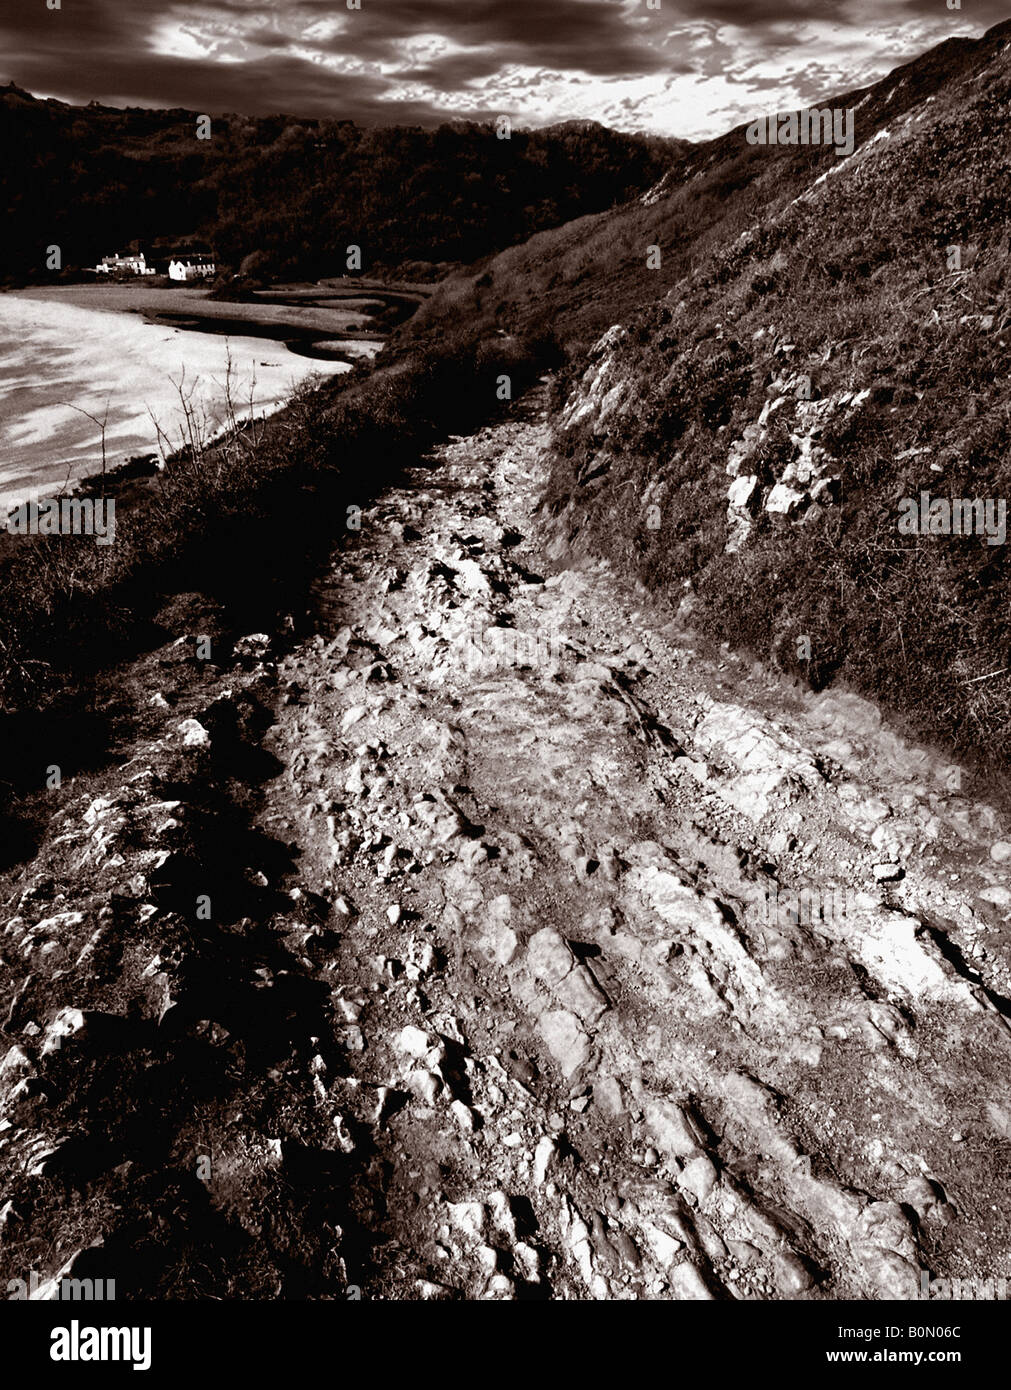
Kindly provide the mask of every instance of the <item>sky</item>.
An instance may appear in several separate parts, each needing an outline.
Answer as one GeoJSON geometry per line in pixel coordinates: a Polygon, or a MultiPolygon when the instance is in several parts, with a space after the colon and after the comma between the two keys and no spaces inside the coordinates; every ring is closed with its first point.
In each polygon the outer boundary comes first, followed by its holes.
{"type": "Polygon", "coordinates": [[[199,112],[328,116],[370,124],[435,124],[456,118],[487,120],[506,114],[515,126],[537,126],[570,119],[593,119],[617,129],[700,139],[713,136],[767,111],[800,109],[873,80],[950,36],[976,36],[1011,15],[1011,0],[962,0],[958,11],[947,8],[948,0],[207,0],[8,0],[0,17],[0,80],[12,80],[37,95],[79,103],[190,108],[199,112]]]}

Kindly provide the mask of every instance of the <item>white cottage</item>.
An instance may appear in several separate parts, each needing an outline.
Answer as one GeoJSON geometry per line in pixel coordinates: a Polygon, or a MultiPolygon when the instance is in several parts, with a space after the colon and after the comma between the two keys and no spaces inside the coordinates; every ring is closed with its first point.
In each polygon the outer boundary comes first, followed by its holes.
{"type": "Polygon", "coordinates": [[[116,255],[103,257],[101,263],[94,267],[95,272],[104,274],[121,273],[131,273],[137,275],[152,275],[156,273],[155,268],[147,266],[145,254],[141,253],[137,255],[122,256],[116,255]]]}
{"type": "Polygon", "coordinates": [[[217,269],[213,259],[203,256],[188,256],[172,259],[169,264],[168,272],[170,280],[184,282],[214,277],[217,269]]]}

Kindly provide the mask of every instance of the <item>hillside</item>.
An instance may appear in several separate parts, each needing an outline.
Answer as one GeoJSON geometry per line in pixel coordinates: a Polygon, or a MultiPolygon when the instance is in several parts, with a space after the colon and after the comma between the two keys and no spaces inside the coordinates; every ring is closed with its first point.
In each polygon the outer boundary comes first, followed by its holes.
{"type": "MultiPolygon", "coordinates": [[[[757,222],[769,223],[822,175],[841,162],[830,147],[749,146],[745,123],[720,137],[676,150],[663,177],[647,192],[619,208],[588,215],[537,234],[524,244],[513,246],[471,271],[451,277],[404,332],[409,341],[464,314],[495,322],[510,331],[540,332],[548,323],[575,355],[588,349],[603,330],[663,297],[703,268],[708,258],[757,222]],[[647,250],[660,247],[660,266],[647,268],[647,250]]],[[[987,54],[999,49],[1011,25],[1001,25],[980,40],[952,39],[896,70],[872,86],[825,97],[821,107],[854,108],[857,149],[908,114],[972,82],[987,54]]]]}
{"type": "MultiPolygon", "coordinates": [[[[647,200],[548,237],[557,255],[537,258],[547,285],[541,298],[562,333],[578,344],[586,327],[600,328],[602,303],[612,325],[559,391],[554,468],[545,505],[558,555],[581,549],[610,556],[716,636],[773,661],[816,687],[846,681],[908,716],[917,731],[983,753],[1011,730],[1011,574],[996,522],[1011,485],[1008,394],[1011,311],[1008,288],[1011,80],[1007,24],[977,41],[946,44],[869,90],[830,103],[857,107],[858,145],[854,155],[746,146],[742,129],[694,155],[647,200]],[[899,516],[922,493],[939,498],[991,501],[993,535],[905,534],[899,516]],[[666,227],[673,239],[695,207],[694,232],[655,273],[643,269],[642,243],[666,227]],[[585,256],[593,300],[552,281],[568,257],[585,256]],[[742,186],[732,199],[715,197],[737,167],[742,186]],[[568,293],[568,311],[554,313],[552,295],[568,293]]],[[[505,322],[530,323],[535,307],[520,275],[500,314],[505,322]]],[[[493,280],[529,252],[524,247],[497,258],[493,280]]]]}
{"type": "Polygon", "coordinates": [[[54,100],[41,101],[12,85],[0,90],[0,135],[5,153],[0,179],[0,202],[5,216],[5,278],[45,277],[43,248],[60,244],[65,266],[82,267],[130,242],[196,238],[213,246],[220,261],[236,269],[250,256],[257,274],[316,276],[344,273],[348,244],[361,246],[364,269],[393,268],[410,262],[467,263],[584,213],[601,211],[643,191],[660,177],[684,142],[619,134],[587,121],[497,138],[494,127],[457,122],[434,130],[400,127],[365,129],[350,122],[216,115],[207,140],[197,138],[197,111],[73,106],[54,100]]]}

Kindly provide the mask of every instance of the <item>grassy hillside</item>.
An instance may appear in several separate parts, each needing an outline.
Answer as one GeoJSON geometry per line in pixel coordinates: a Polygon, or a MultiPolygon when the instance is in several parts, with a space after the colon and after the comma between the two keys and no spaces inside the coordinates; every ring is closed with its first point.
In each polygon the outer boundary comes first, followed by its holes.
{"type": "MultiPolygon", "coordinates": [[[[746,123],[722,137],[676,150],[663,177],[653,188],[620,208],[582,217],[509,248],[472,269],[449,278],[405,330],[405,340],[413,341],[465,316],[514,331],[537,332],[549,327],[578,359],[602,332],[690,279],[712,255],[758,221],[770,221],[816,180],[841,162],[832,150],[822,147],[752,146],[745,139],[746,123]],[[660,267],[647,267],[649,247],[660,247],[660,267]]],[[[855,125],[858,148],[913,110],[970,80],[981,62],[980,54],[1000,45],[1003,26],[981,41],[951,39],[869,87],[827,97],[821,105],[856,109],[855,125]]]]}
{"type": "Polygon", "coordinates": [[[365,271],[411,263],[467,263],[583,213],[612,207],[655,183],[682,142],[620,134],[586,121],[498,138],[493,127],[458,123],[432,130],[398,127],[366,130],[349,121],[215,116],[208,139],[198,139],[197,112],[71,106],[54,100],[39,101],[14,86],[0,89],[0,206],[4,208],[5,246],[3,273],[7,278],[46,278],[45,247],[58,244],[66,266],[85,266],[137,239],[149,243],[194,237],[213,246],[220,260],[236,269],[249,257],[256,274],[318,276],[344,273],[348,244],[360,245],[365,271]]]}
{"type": "MultiPolygon", "coordinates": [[[[1004,25],[976,43],[947,44],[878,85],[858,114],[860,147],[848,161],[822,156],[824,179],[798,152],[745,147],[738,158],[753,173],[746,187],[693,243],[693,266],[604,339],[569,381],[569,398],[557,421],[555,465],[547,507],[571,543],[610,555],[679,604],[683,597],[705,628],[784,665],[817,686],[842,677],[908,714],[921,731],[982,750],[1011,733],[1011,578],[1007,547],[977,535],[908,535],[899,531],[900,503],[906,497],[1011,499],[1011,287],[1007,281],[1011,235],[1011,26],[1004,25]],[[770,194],[761,219],[743,228],[741,214],[764,187],[770,194]]],[[[721,142],[720,160],[703,167],[703,181],[730,167],[737,133],[721,142]]],[[[682,217],[697,172],[665,198],[674,218],[682,217]]]]}

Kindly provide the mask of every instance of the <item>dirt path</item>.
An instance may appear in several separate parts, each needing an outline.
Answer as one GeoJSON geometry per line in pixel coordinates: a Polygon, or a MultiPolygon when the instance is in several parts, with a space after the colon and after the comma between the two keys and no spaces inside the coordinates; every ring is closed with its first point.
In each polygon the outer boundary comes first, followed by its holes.
{"type": "Polygon", "coordinates": [[[993,1279],[1011,1270],[1006,1192],[1011,1144],[1008,911],[1010,850],[995,812],[957,793],[958,771],[895,738],[865,703],[845,694],[806,698],[724,652],[708,652],[600,565],[547,574],[535,516],[548,432],[536,393],[512,421],[453,442],[368,509],[316,596],[328,630],[271,662],[270,643],[246,640],[240,664],[164,715],[164,735],[84,826],[76,802],[62,814],[136,888],[120,921],[133,924],[94,985],[86,976],[97,905],[56,900],[36,883],[3,940],[7,961],[48,936],[47,987],[14,980],[3,1085],[23,1110],[0,1136],[0,1163],[18,1174],[2,1243],[35,1221],[70,1269],[121,1270],[142,1229],[172,1281],[131,1255],[134,1288],[178,1295],[339,1297],[348,1282],[375,1298],[914,1298],[927,1276],[993,1279]],[[110,1049],[97,1019],[132,1020],[118,1040],[118,1119],[58,1080],[78,1045],[97,1077],[110,1049]],[[187,816],[187,761],[206,758],[244,785],[195,826],[187,816]],[[89,1156],[90,1208],[68,1132],[87,1147],[101,1124],[107,1152],[89,1156]],[[203,889],[215,904],[210,920],[180,928],[203,889]],[[71,1014],[53,1024],[53,966],[71,1014]],[[131,829],[160,822],[139,849],[131,829]],[[131,1170],[117,1188],[112,1160],[131,1170]]]}

